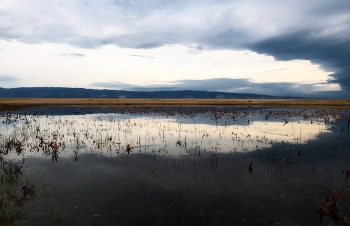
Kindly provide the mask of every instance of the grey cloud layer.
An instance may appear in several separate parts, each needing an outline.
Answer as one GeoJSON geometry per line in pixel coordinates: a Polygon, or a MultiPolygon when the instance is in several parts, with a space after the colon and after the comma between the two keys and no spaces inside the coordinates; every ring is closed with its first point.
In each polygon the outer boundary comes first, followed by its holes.
{"type": "Polygon", "coordinates": [[[309,60],[335,72],[330,83],[339,83],[344,91],[338,93],[345,96],[350,90],[350,70],[349,66],[350,52],[350,0],[331,0],[309,1],[300,0],[290,1],[281,1],[275,0],[263,1],[227,0],[223,1],[205,0],[201,1],[189,0],[168,1],[164,0],[113,0],[104,2],[88,0],[83,3],[79,1],[48,1],[34,0],[29,4],[22,4],[15,1],[9,1],[3,5],[0,15],[0,39],[11,40],[17,40],[28,43],[40,43],[45,42],[66,43],[84,48],[93,48],[109,44],[130,48],[154,48],[168,44],[181,44],[187,46],[198,46],[197,51],[204,49],[228,49],[241,50],[248,49],[256,52],[273,56],[278,60],[287,60],[302,59],[309,60]]]}
{"type": "Polygon", "coordinates": [[[20,81],[20,79],[16,77],[17,76],[2,74],[4,75],[0,75],[0,83],[12,83],[20,81]]]}
{"type": "Polygon", "coordinates": [[[136,87],[135,86],[130,84],[123,83],[121,82],[116,81],[112,82],[95,82],[91,84],[90,85],[94,87],[105,88],[109,89],[124,90],[131,90],[136,87]]]}
{"type": "Polygon", "coordinates": [[[196,80],[182,80],[174,81],[168,84],[162,85],[157,85],[139,86],[117,82],[97,82],[90,84],[92,86],[102,88],[123,90],[138,91],[160,91],[169,90],[173,91],[180,90],[198,90],[215,91],[224,92],[243,93],[264,94],[278,96],[287,96],[312,97],[336,97],[336,92],[319,92],[317,85],[323,85],[321,84],[302,84],[286,82],[274,83],[256,83],[246,79],[214,78],[216,79],[196,80]]]}
{"type": "Polygon", "coordinates": [[[128,56],[137,57],[146,58],[155,59],[156,57],[149,56],[139,55],[130,55],[128,56]]]}
{"type": "Polygon", "coordinates": [[[77,53],[76,53],[64,53],[59,55],[62,57],[66,58],[70,58],[83,57],[85,56],[85,54],[77,53]]]}
{"type": "Polygon", "coordinates": [[[6,13],[0,14],[3,23],[0,23],[0,37],[4,39],[16,39],[24,42],[33,43],[48,42],[67,43],[83,47],[92,48],[107,44],[115,44],[122,47],[143,48],[151,48],[171,43],[207,45],[218,48],[246,48],[250,44],[270,38],[288,34],[303,30],[312,30],[311,40],[320,36],[342,35],[346,39],[348,31],[349,13],[350,6],[349,1],[340,0],[335,2],[331,0],[323,0],[315,2],[307,2],[300,0],[283,2],[272,0],[266,2],[235,0],[237,1],[215,1],[211,0],[195,1],[182,0],[176,1],[154,0],[149,1],[133,0],[117,0],[101,3],[90,0],[84,4],[79,1],[43,1],[37,0],[28,6],[14,2],[9,2],[4,6],[6,13]]]}

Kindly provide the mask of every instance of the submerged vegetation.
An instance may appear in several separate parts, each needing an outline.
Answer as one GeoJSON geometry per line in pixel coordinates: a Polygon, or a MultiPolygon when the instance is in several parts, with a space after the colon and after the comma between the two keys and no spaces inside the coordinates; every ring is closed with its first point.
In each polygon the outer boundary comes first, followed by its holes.
{"type": "Polygon", "coordinates": [[[0,223],[6,225],[68,225],[76,224],[89,225],[170,225],[186,224],[203,225],[313,225],[324,224],[349,225],[350,214],[348,192],[350,145],[349,112],[344,110],[270,108],[204,107],[173,107],[129,106],[71,106],[34,107],[2,112],[0,119],[1,196],[0,201],[0,223]],[[323,199],[331,193],[331,198],[323,199]]]}
{"type": "Polygon", "coordinates": [[[0,225],[14,225],[14,220],[21,217],[23,213],[22,212],[23,207],[28,200],[33,195],[34,191],[33,184],[27,181],[28,184],[24,186],[21,186],[22,184],[19,177],[22,176],[21,167],[17,164],[15,165],[10,162],[6,162],[2,160],[1,165],[0,186],[0,225]]]}

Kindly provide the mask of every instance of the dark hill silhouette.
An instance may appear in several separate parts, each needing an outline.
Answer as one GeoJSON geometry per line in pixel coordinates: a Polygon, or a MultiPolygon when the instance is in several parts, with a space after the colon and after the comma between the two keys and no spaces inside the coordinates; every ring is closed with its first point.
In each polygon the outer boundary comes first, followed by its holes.
{"type": "Polygon", "coordinates": [[[279,96],[259,95],[261,94],[241,93],[216,92],[202,91],[184,90],[174,91],[136,91],[114,90],[100,90],[80,88],[51,87],[50,87],[24,87],[20,88],[0,88],[0,98],[167,98],[171,99],[178,98],[183,98],[210,99],[221,98],[219,99],[249,98],[253,98],[262,99],[260,98],[273,99],[279,98],[288,99],[300,99],[300,97],[279,96]]]}

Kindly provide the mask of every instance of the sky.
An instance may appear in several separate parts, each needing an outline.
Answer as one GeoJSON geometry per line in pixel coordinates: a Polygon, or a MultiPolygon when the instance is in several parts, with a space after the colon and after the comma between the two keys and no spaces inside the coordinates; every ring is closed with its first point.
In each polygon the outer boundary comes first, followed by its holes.
{"type": "Polygon", "coordinates": [[[321,0],[315,1],[295,0],[291,1],[271,0],[262,1],[254,0],[74,0],[0,0],[0,87],[6,88],[23,87],[79,87],[83,88],[145,91],[168,90],[197,90],[231,92],[286,96],[333,98],[348,98],[350,94],[350,0],[321,0]]]}

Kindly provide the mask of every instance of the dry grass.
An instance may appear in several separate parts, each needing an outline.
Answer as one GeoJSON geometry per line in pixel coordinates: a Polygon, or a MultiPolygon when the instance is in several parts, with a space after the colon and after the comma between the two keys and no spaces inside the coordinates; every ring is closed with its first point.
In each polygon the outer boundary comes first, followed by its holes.
{"type": "Polygon", "coordinates": [[[97,99],[79,98],[81,99],[74,98],[70,99],[56,98],[37,98],[29,99],[23,98],[17,99],[13,98],[9,99],[0,99],[0,110],[13,109],[32,106],[64,105],[88,105],[93,106],[106,105],[110,106],[127,105],[150,106],[248,106],[259,106],[282,107],[292,107],[315,108],[350,109],[350,99],[336,99],[332,100],[318,99],[306,99],[302,100],[298,99],[97,99]]]}

